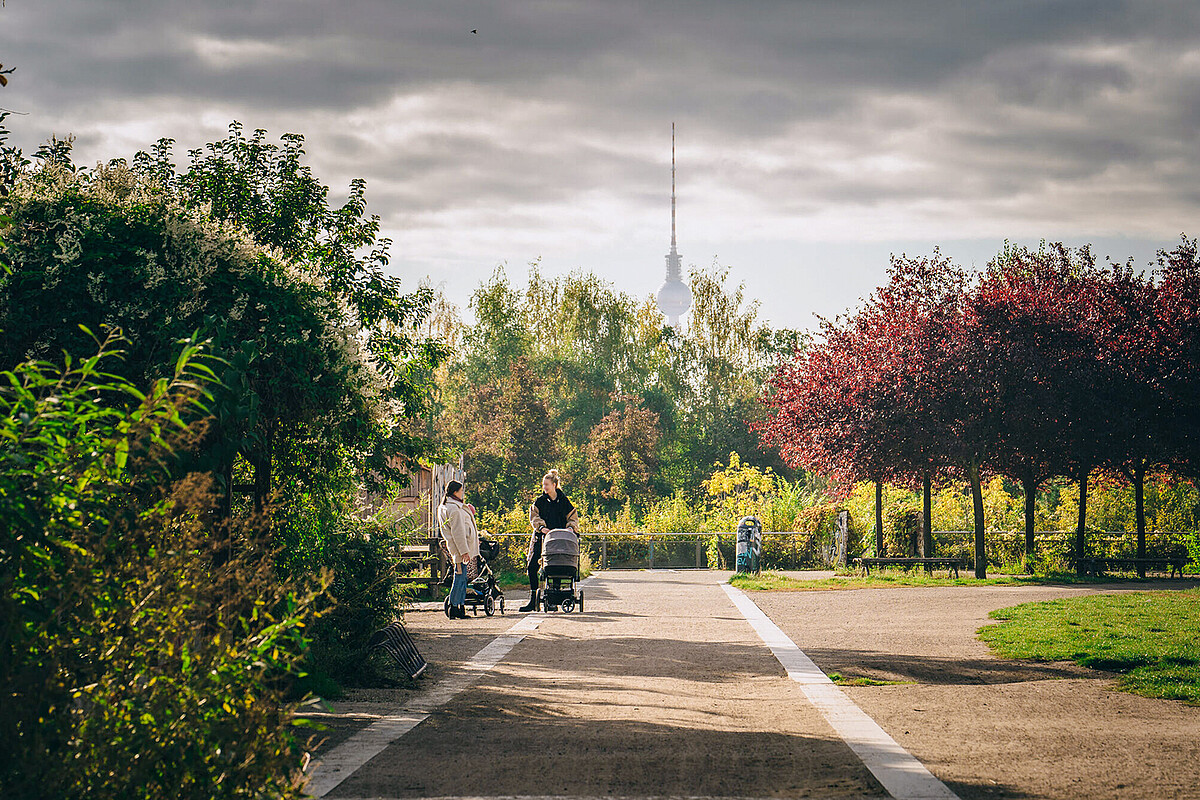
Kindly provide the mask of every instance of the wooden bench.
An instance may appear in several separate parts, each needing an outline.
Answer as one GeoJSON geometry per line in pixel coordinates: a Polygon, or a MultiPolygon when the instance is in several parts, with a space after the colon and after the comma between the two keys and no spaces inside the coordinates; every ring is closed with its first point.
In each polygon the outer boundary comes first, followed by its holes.
{"type": "Polygon", "coordinates": [[[959,577],[959,569],[966,569],[967,563],[965,558],[958,557],[926,558],[904,558],[896,557],[864,558],[854,559],[854,562],[868,575],[872,567],[886,567],[895,566],[908,568],[922,566],[930,573],[935,569],[939,568],[954,572],[955,578],[959,577]]]}
{"type": "Polygon", "coordinates": [[[1182,578],[1185,565],[1189,564],[1192,560],[1188,555],[1152,558],[1118,557],[1090,558],[1082,559],[1079,563],[1080,571],[1085,575],[1103,576],[1106,571],[1124,569],[1143,573],[1152,569],[1163,571],[1169,570],[1169,577],[1175,577],[1176,573],[1182,578]]]}
{"type": "Polygon", "coordinates": [[[429,596],[433,596],[435,586],[441,584],[441,575],[442,559],[438,544],[440,540],[436,537],[431,537],[423,544],[402,545],[397,549],[394,561],[399,569],[415,569],[418,573],[399,576],[395,579],[397,583],[420,586],[429,596]],[[428,575],[419,573],[428,567],[428,575]]]}

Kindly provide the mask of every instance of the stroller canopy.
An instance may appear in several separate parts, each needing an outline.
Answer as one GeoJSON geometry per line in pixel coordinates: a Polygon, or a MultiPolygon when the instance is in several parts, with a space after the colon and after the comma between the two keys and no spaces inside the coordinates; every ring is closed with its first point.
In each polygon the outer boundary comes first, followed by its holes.
{"type": "Polygon", "coordinates": [[[547,532],[543,543],[542,558],[545,568],[560,567],[566,567],[577,571],[579,567],[580,550],[578,536],[573,532],[567,529],[555,529],[547,532]]]}
{"type": "Polygon", "coordinates": [[[572,555],[578,558],[579,552],[579,540],[577,535],[569,529],[555,529],[549,531],[545,536],[543,544],[543,554],[572,555]]]}

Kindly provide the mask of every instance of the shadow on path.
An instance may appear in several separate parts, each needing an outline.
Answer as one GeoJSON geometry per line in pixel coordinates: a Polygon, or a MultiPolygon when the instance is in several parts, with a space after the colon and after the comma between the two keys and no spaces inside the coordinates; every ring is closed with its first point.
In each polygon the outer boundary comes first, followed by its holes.
{"type": "Polygon", "coordinates": [[[1087,669],[1065,662],[1031,662],[981,658],[923,656],[844,648],[811,648],[805,651],[826,674],[836,672],[847,678],[864,678],[877,680],[904,681],[938,685],[993,685],[1068,678],[1108,678],[1111,674],[1087,669]]]}
{"type": "Polygon", "coordinates": [[[494,796],[498,795],[662,797],[666,796],[815,797],[832,798],[887,797],[861,764],[848,757],[842,741],[766,731],[720,730],[655,722],[592,718],[584,721],[563,706],[493,689],[487,693],[473,693],[469,702],[457,703],[431,718],[336,789],[329,797],[494,796]]]}

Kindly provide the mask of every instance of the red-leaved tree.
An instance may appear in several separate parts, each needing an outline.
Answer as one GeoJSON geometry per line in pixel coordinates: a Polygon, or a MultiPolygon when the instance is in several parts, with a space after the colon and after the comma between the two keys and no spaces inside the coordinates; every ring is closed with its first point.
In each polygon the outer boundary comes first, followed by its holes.
{"type": "Polygon", "coordinates": [[[1154,306],[1157,337],[1154,348],[1161,365],[1158,377],[1161,386],[1163,407],[1161,413],[1167,429],[1165,455],[1169,464],[1178,470],[1193,477],[1200,476],[1200,258],[1196,240],[1184,239],[1174,250],[1161,252],[1158,259],[1159,283],[1154,306]]]}
{"type": "Polygon", "coordinates": [[[931,481],[947,464],[944,454],[947,350],[965,279],[963,272],[936,253],[933,258],[893,258],[887,283],[852,316],[822,323],[821,336],[807,350],[776,371],[765,400],[772,413],[759,429],[765,443],[776,445],[788,464],[835,476],[844,487],[862,478],[876,482],[875,551],[883,555],[882,484],[885,480],[922,484],[926,492],[922,553],[932,555],[929,492],[931,481]]]}
{"type": "MultiPolygon", "coordinates": [[[[1159,288],[1153,280],[1127,263],[1112,265],[1099,275],[1097,350],[1102,383],[1095,388],[1104,394],[1102,410],[1107,419],[1109,434],[1106,438],[1107,466],[1123,475],[1134,487],[1137,546],[1137,558],[1146,558],[1146,536],[1144,490],[1146,474],[1169,459],[1169,444],[1176,421],[1169,412],[1163,379],[1168,363],[1159,347],[1165,338],[1156,310],[1159,288]]],[[[1138,575],[1145,577],[1145,566],[1138,563],[1138,575]]]]}
{"type": "Polygon", "coordinates": [[[1037,490],[1048,479],[1071,472],[1067,449],[1073,424],[1065,412],[1074,407],[1072,382],[1085,362],[1093,358],[1094,342],[1082,323],[1075,283],[1080,277],[1073,255],[1057,245],[1036,251],[1009,246],[991,262],[966,301],[966,315],[975,331],[978,358],[986,367],[986,381],[991,385],[998,416],[989,467],[1021,484],[1024,495],[1026,558],[1035,556],[1035,503],[1037,490]]]}
{"type": "Polygon", "coordinates": [[[771,414],[758,431],[766,443],[778,446],[787,463],[833,476],[846,486],[859,479],[876,482],[876,553],[883,554],[881,485],[884,480],[922,486],[925,501],[923,555],[932,555],[929,499],[931,482],[941,474],[961,472],[970,482],[974,513],[976,577],[986,577],[982,482],[984,473],[1003,474],[1021,483],[1025,496],[1026,556],[1034,557],[1035,501],[1038,489],[1047,479],[1064,474],[1079,482],[1079,507],[1073,552],[1079,569],[1087,553],[1086,521],[1089,478],[1096,470],[1120,471],[1134,485],[1138,522],[1138,556],[1145,557],[1144,478],[1159,463],[1200,475],[1200,262],[1196,242],[1185,239],[1175,250],[1160,254],[1158,282],[1124,263],[1098,268],[1090,249],[1053,244],[1034,250],[1007,247],[974,282],[936,251],[932,258],[892,258],[888,282],[851,315],[822,323],[821,335],[810,348],[775,372],[764,398],[771,414]]]}

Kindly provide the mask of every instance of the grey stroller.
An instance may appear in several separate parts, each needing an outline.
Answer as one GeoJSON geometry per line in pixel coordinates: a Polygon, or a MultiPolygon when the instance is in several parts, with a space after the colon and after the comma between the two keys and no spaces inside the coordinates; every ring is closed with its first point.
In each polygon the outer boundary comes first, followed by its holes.
{"type": "MultiPolygon", "coordinates": [[[[479,543],[480,555],[475,559],[473,572],[474,576],[468,584],[463,607],[470,607],[476,616],[481,606],[488,617],[493,616],[497,608],[503,616],[505,609],[505,598],[497,583],[488,561],[499,557],[500,547],[498,542],[481,538],[479,543]]],[[[447,587],[451,585],[455,569],[444,539],[439,543],[447,566],[441,584],[447,587]]],[[[449,596],[444,599],[444,610],[449,617],[449,596]]]]}
{"type": "Polygon", "coordinates": [[[536,607],[543,611],[552,611],[561,606],[563,612],[570,612],[576,607],[583,612],[583,591],[576,591],[576,583],[580,578],[580,552],[578,535],[568,529],[553,529],[546,534],[543,541],[540,572],[541,586],[538,591],[536,607]]]}

